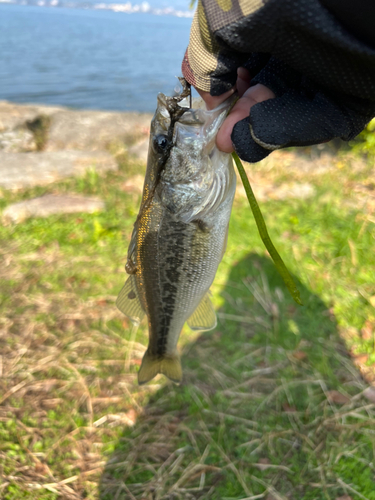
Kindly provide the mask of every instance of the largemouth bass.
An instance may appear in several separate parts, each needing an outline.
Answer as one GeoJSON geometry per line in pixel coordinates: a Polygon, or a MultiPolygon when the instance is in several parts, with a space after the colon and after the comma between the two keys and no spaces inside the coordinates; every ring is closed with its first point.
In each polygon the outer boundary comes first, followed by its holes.
{"type": "Polygon", "coordinates": [[[216,326],[216,316],[209,297],[209,290],[226,247],[228,227],[235,190],[236,179],[230,155],[221,152],[216,148],[215,139],[218,131],[228,112],[231,102],[224,103],[214,110],[192,109],[187,106],[187,97],[190,91],[185,81],[181,78],[183,88],[180,95],[171,98],[159,93],[157,108],[151,124],[151,129],[147,168],[140,211],[136,220],[128,252],[126,270],[130,275],[119,295],[116,303],[119,309],[137,324],[147,315],[149,331],[149,344],[138,373],[138,384],[144,384],[161,372],[176,384],[182,380],[182,370],[177,345],[181,330],[185,322],[194,330],[210,330],[216,326]]]}

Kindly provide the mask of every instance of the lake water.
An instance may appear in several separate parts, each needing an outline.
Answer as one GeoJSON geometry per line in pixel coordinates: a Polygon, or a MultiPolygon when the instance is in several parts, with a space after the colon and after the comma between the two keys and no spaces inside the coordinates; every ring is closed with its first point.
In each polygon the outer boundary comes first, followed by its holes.
{"type": "Polygon", "coordinates": [[[102,10],[41,7],[26,5],[0,4],[0,99],[23,103],[33,103],[56,104],[79,108],[118,110],[155,111],[157,92],[171,93],[176,83],[175,77],[181,74],[181,62],[188,43],[191,19],[165,15],[159,16],[146,13],[128,14],[102,10]]]}

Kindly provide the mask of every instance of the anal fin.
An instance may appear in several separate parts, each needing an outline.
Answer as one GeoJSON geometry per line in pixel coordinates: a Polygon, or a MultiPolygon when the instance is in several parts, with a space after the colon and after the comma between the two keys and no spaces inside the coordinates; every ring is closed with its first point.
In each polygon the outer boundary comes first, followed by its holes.
{"type": "Polygon", "coordinates": [[[143,318],[145,314],[140,301],[136,286],[135,279],[135,275],[130,275],[126,282],[124,286],[121,290],[116,301],[116,305],[119,310],[124,314],[129,317],[132,322],[139,324],[143,318]]]}
{"type": "Polygon", "coordinates": [[[193,330],[210,330],[216,327],[217,323],[216,314],[210,299],[210,294],[211,293],[207,292],[194,312],[187,321],[188,326],[193,330]]]}
{"type": "Polygon", "coordinates": [[[138,381],[139,385],[143,385],[153,379],[156,375],[160,373],[164,375],[174,383],[179,384],[182,379],[182,369],[180,359],[177,353],[173,355],[160,357],[161,356],[154,356],[147,350],[143,358],[141,366],[138,375],[138,381]]]}

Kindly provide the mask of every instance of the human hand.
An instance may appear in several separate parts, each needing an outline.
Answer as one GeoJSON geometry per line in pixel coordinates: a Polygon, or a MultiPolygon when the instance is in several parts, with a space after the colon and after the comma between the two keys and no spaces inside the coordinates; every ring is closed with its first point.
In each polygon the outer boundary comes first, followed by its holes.
{"type": "Polygon", "coordinates": [[[340,93],[336,95],[324,88],[312,82],[279,60],[271,58],[268,63],[253,80],[246,68],[239,68],[236,86],[221,96],[213,97],[206,93],[198,91],[210,109],[218,105],[231,95],[237,89],[240,97],[223,124],[217,136],[216,142],[219,149],[229,153],[235,150],[242,159],[251,163],[261,161],[274,150],[290,146],[304,146],[326,142],[337,137],[348,140],[354,137],[362,130],[374,113],[374,109],[369,108],[368,103],[340,93]]]}
{"type": "Polygon", "coordinates": [[[266,2],[240,2],[240,7],[229,2],[224,9],[224,3],[201,0],[192,24],[190,42],[182,64],[183,75],[190,84],[208,92],[202,94],[208,106],[213,106],[232,93],[237,85],[240,97],[217,136],[218,147],[230,152],[233,147],[241,158],[250,162],[258,162],[276,149],[292,146],[304,146],[326,142],[334,138],[352,140],[375,115],[375,39],[373,25],[375,2],[368,0],[347,1],[333,0],[270,0],[266,2]],[[240,66],[245,66],[250,72],[252,79],[250,84],[246,75],[236,72],[240,66]],[[241,92],[241,79],[246,87],[241,92]]]}
{"type": "Polygon", "coordinates": [[[244,66],[237,69],[237,81],[235,86],[227,92],[219,96],[212,96],[207,92],[196,89],[205,102],[208,109],[213,109],[218,106],[233,94],[237,90],[239,98],[221,127],[217,135],[216,144],[221,151],[228,153],[232,153],[234,149],[231,137],[234,125],[249,116],[251,108],[256,104],[275,97],[275,94],[268,88],[262,84],[258,84],[250,88],[251,77],[250,73],[244,66]]]}

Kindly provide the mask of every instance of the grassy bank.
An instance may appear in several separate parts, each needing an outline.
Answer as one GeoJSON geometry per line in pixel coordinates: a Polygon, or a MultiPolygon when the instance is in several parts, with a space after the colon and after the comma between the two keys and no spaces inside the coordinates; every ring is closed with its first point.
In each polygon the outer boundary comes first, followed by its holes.
{"type": "Polygon", "coordinates": [[[261,203],[270,234],[298,284],[304,305],[301,309],[290,298],[265,251],[257,233],[246,200],[240,196],[236,197],[231,221],[228,248],[212,288],[219,319],[217,330],[197,335],[185,329],[180,340],[185,382],[178,388],[160,378],[144,388],[137,387],[136,374],[148,339],[145,325],[136,332],[113,304],[125,279],[124,264],[129,237],[140,200],[139,166],[123,156],[120,171],[101,177],[90,171],[84,178],[14,194],[2,193],[0,208],[35,194],[73,192],[100,195],[108,204],[105,213],[51,217],[0,228],[0,346],[1,352],[0,391],[0,497],[7,499],[139,499],[338,499],[375,499],[374,460],[374,397],[363,377],[374,381],[375,284],[373,279],[375,223],[375,178],[372,165],[348,154],[328,159],[328,168],[299,168],[312,162],[291,153],[276,153],[273,159],[252,168],[250,174],[261,186],[272,186],[268,200],[261,203]],[[315,193],[306,200],[277,196],[289,182],[308,183],[315,193]]]}

